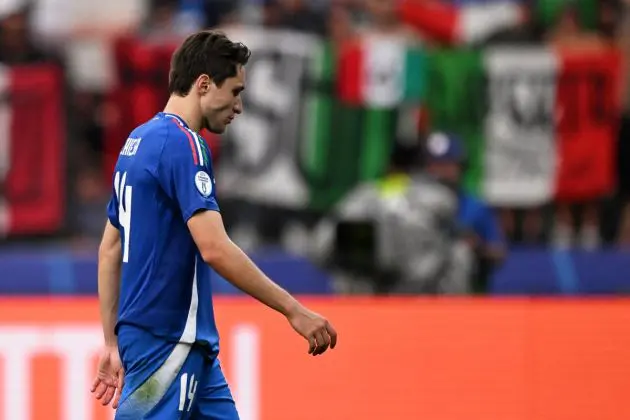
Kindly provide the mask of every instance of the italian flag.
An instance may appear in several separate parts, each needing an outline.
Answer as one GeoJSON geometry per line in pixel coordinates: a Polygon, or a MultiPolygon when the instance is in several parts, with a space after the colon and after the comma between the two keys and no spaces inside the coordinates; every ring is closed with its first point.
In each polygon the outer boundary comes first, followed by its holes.
{"type": "Polygon", "coordinates": [[[399,11],[402,20],[419,30],[424,36],[439,42],[451,44],[470,44],[482,41],[498,31],[512,27],[522,22],[526,17],[521,6],[510,1],[475,4],[458,7],[439,0],[404,0],[400,2],[399,11]]]}
{"type": "Polygon", "coordinates": [[[458,132],[466,138],[470,159],[467,186],[476,191],[493,205],[509,207],[532,207],[554,200],[576,202],[598,198],[614,189],[614,147],[617,127],[616,118],[619,114],[618,92],[620,80],[621,58],[615,49],[572,50],[553,48],[512,46],[487,49],[482,52],[444,51],[434,54],[430,61],[434,68],[430,75],[441,80],[429,80],[427,85],[435,87],[427,96],[433,124],[436,128],[458,132]]]}
{"type": "Polygon", "coordinates": [[[404,122],[410,119],[402,117],[408,108],[411,112],[420,105],[425,88],[423,75],[426,56],[420,45],[411,44],[402,36],[366,36],[341,45],[325,44],[317,53],[309,69],[308,79],[316,82],[305,98],[306,109],[303,115],[303,141],[299,161],[311,191],[310,207],[324,210],[333,205],[359,182],[377,179],[385,173],[390,163],[394,136],[400,137],[405,129],[417,138],[416,127],[405,127],[404,122]]]}
{"type": "Polygon", "coordinates": [[[424,56],[421,48],[410,44],[401,36],[396,35],[388,36],[367,34],[359,39],[347,43],[338,51],[337,66],[337,91],[340,99],[350,104],[359,104],[375,108],[394,108],[403,102],[419,101],[422,94],[423,82],[422,73],[424,56]]]}

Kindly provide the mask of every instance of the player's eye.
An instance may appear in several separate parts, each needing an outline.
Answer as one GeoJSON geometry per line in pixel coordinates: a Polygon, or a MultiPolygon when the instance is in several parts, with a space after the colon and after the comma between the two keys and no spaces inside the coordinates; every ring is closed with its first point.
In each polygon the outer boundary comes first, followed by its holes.
{"type": "Polygon", "coordinates": [[[241,94],[240,93],[245,89],[241,87],[237,88],[236,87],[233,91],[234,96],[237,97],[241,94]]]}

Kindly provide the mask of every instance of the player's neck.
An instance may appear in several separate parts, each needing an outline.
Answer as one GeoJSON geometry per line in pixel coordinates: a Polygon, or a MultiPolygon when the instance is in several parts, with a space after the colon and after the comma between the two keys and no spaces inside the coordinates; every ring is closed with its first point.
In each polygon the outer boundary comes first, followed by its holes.
{"type": "Polygon", "coordinates": [[[169,99],[164,109],[165,113],[176,115],[182,119],[190,129],[196,132],[201,131],[202,121],[202,116],[198,104],[189,97],[183,97],[175,95],[172,95],[169,99]]]}

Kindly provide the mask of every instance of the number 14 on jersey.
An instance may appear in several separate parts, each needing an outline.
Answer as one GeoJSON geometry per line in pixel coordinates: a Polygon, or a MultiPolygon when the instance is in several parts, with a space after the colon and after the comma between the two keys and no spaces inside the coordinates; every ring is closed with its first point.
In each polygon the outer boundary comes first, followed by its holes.
{"type": "Polygon", "coordinates": [[[123,245],[123,262],[128,262],[129,258],[129,242],[131,230],[132,189],[133,187],[126,185],[127,173],[116,172],[114,182],[115,191],[118,202],[118,217],[120,226],[124,233],[122,236],[124,242],[123,245]]]}

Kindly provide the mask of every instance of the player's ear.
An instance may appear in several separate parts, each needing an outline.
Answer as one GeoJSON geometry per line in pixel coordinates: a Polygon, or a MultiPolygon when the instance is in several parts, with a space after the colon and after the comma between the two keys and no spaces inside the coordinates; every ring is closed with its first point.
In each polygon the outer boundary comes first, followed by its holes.
{"type": "Polygon", "coordinates": [[[203,95],[209,92],[211,88],[213,83],[211,78],[207,75],[206,74],[202,74],[197,80],[196,85],[198,91],[200,95],[203,95]]]}

